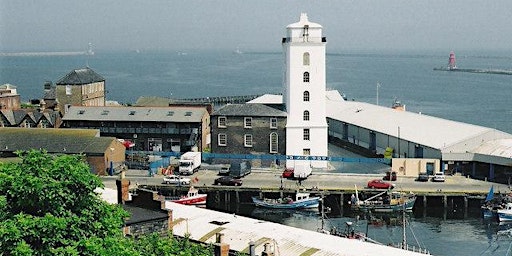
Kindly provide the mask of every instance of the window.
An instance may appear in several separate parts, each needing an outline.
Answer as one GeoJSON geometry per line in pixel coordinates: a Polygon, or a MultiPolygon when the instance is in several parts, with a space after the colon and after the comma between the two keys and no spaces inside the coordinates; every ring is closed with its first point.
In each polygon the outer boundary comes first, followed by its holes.
{"type": "Polygon", "coordinates": [[[310,79],[310,75],[309,72],[304,72],[303,75],[303,82],[308,83],[309,83],[310,79]]]}
{"type": "Polygon", "coordinates": [[[278,134],[274,132],[273,131],[270,135],[270,153],[278,153],[278,134]]]}
{"type": "Polygon", "coordinates": [[[310,140],[310,129],[303,129],[303,140],[310,140]]]}
{"type": "Polygon", "coordinates": [[[225,128],[226,126],[226,117],[222,116],[218,118],[218,127],[221,128],[225,128]]]}
{"type": "Polygon", "coordinates": [[[252,147],[253,145],[253,138],[251,134],[245,134],[244,137],[244,146],[247,147],[252,147]]]}
{"type": "Polygon", "coordinates": [[[303,65],[308,66],[310,65],[310,54],[307,52],[306,51],[303,55],[303,65]]]}
{"type": "Polygon", "coordinates": [[[227,144],[227,135],[223,133],[219,133],[221,134],[218,134],[218,146],[226,146],[227,144]]]}
{"type": "Polygon", "coordinates": [[[304,156],[308,156],[311,155],[311,152],[309,148],[305,148],[304,150],[303,148],[303,154],[304,156]]]}
{"type": "Polygon", "coordinates": [[[277,118],[270,118],[270,128],[273,129],[277,129],[277,118]]]}
{"type": "Polygon", "coordinates": [[[245,117],[244,120],[244,128],[252,128],[252,117],[245,117]]]}
{"type": "Polygon", "coordinates": [[[310,98],[309,92],[308,91],[304,91],[303,96],[303,101],[308,102],[309,102],[310,98]]]}
{"type": "Polygon", "coordinates": [[[309,111],[305,110],[303,113],[303,120],[305,121],[309,121],[310,119],[310,115],[309,111]]]}

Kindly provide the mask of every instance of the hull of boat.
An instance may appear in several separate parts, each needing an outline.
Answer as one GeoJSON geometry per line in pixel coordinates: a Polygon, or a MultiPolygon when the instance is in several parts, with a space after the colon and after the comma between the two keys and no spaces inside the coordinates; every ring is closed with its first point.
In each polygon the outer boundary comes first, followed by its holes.
{"type": "Polygon", "coordinates": [[[173,202],[186,205],[202,205],[206,204],[207,198],[207,194],[198,194],[200,195],[189,197],[185,197],[177,199],[171,200],[173,202]]]}
{"type": "Polygon", "coordinates": [[[280,203],[275,200],[263,199],[261,199],[257,197],[252,197],[253,202],[256,206],[261,207],[276,209],[305,209],[318,208],[319,204],[319,197],[312,197],[307,199],[295,201],[287,203],[280,203]]]}
{"type": "Polygon", "coordinates": [[[406,200],[404,204],[397,204],[393,205],[385,204],[364,204],[355,205],[353,209],[363,211],[384,212],[399,212],[404,210],[406,211],[410,211],[413,209],[416,199],[417,198],[410,198],[406,200]]]}

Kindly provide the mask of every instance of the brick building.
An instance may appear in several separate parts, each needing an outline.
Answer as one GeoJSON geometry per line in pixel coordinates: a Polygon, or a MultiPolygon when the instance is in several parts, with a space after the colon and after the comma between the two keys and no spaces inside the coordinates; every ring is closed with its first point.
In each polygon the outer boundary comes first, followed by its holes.
{"type": "Polygon", "coordinates": [[[88,67],[80,69],[75,69],[62,78],[57,81],[54,89],[55,91],[55,97],[57,102],[58,108],[62,113],[66,113],[66,108],[70,106],[105,106],[105,79],[88,67]]]}
{"type": "Polygon", "coordinates": [[[16,86],[9,84],[3,84],[5,85],[0,85],[0,110],[11,109],[19,109],[21,106],[20,100],[20,96],[17,92],[16,86]]]}

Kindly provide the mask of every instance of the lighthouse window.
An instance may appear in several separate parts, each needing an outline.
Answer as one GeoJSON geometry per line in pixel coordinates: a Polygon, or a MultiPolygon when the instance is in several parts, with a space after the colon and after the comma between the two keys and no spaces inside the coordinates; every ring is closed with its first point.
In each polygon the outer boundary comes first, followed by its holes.
{"type": "Polygon", "coordinates": [[[310,117],[310,115],[309,110],[308,112],[307,110],[303,112],[303,120],[305,121],[309,121],[310,117]]]}
{"type": "Polygon", "coordinates": [[[309,83],[310,79],[310,75],[309,72],[304,72],[303,75],[303,82],[308,83],[309,83]]]}
{"type": "Polygon", "coordinates": [[[309,102],[310,98],[309,92],[308,91],[304,91],[303,96],[303,101],[308,102],[309,102]]]}
{"type": "Polygon", "coordinates": [[[308,140],[309,142],[310,138],[310,129],[303,129],[303,140],[308,140]]]}
{"type": "Polygon", "coordinates": [[[306,51],[303,55],[303,65],[308,66],[310,65],[310,54],[307,52],[306,51]]]}

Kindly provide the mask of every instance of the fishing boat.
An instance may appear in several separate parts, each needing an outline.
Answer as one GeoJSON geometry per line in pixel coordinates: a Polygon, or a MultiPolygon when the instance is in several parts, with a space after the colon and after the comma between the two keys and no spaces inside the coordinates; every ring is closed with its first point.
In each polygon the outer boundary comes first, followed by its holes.
{"type": "Polygon", "coordinates": [[[207,200],[207,194],[200,194],[198,190],[192,186],[191,186],[188,191],[186,195],[173,197],[165,197],[165,200],[168,200],[177,203],[187,205],[205,205],[207,200]]]}
{"type": "Polygon", "coordinates": [[[416,199],[416,195],[411,192],[408,193],[402,192],[391,191],[387,190],[369,198],[361,201],[358,197],[357,188],[356,186],[356,195],[351,198],[350,204],[352,210],[362,211],[385,212],[391,212],[410,211],[413,209],[416,199]]]}
{"type": "Polygon", "coordinates": [[[512,221],[512,203],[508,202],[510,203],[506,203],[503,209],[498,209],[497,212],[498,218],[500,222],[508,222],[512,221]]]}
{"type": "Polygon", "coordinates": [[[289,196],[281,198],[273,199],[256,197],[252,197],[252,200],[255,205],[259,207],[263,207],[277,209],[313,209],[318,208],[320,199],[320,197],[311,197],[310,193],[300,192],[295,193],[295,199],[289,196]]]}

